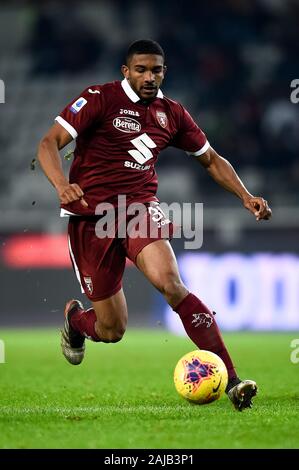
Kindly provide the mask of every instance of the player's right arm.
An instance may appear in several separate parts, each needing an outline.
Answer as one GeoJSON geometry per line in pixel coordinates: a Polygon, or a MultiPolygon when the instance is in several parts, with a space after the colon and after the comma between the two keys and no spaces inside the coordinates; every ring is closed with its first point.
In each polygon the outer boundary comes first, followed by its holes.
{"type": "Polygon", "coordinates": [[[81,188],[76,183],[70,184],[67,180],[63,171],[61,159],[59,151],[73,140],[73,138],[66,129],[56,122],[41,140],[39,144],[37,157],[43,171],[51,183],[56,189],[59,199],[62,204],[67,204],[77,200],[81,200],[81,204],[85,207],[89,207],[87,203],[83,198],[84,194],[81,188]]]}

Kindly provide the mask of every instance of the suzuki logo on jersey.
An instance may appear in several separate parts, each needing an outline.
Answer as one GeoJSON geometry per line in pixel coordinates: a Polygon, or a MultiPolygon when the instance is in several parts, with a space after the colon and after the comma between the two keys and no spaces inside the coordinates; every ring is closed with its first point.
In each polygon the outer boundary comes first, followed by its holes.
{"type": "Polygon", "coordinates": [[[157,146],[153,140],[145,133],[130,141],[135,148],[136,149],[128,150],[129,154],[136,160],[138,164],[142,165],[154,157],[154,156],[150,149],[153,149],[157,147],[157,146]]]}
{"type": "Polygon", "coordinates": [[[158,122],[162,128],[166,128],[168,124],[168,122],[167,117],[165,112],[160,111],[156,111],[156,117],[158,121],[158,122]]]}
{"type": "Polygon", "coordinates": [[[129,161],[125,161],[124,164],[125,167],[134,169],[139,170],[143,170],[141,171],[147,170],[151,168],[151,165],[143,165],[129,161]]]}
{"type": "Polygon", "coordinates": [[[117,129],[123,132],[128,133],[132,133],[139,132],[141,129],[141,124],[133,118],[127,117],[121,116],[123,117],[116,117],[113,121],[113,126],[117,129]]]}
{"type": "Polygon", "coordinates": [[[125,161],[124,164],[125,167],[134,169],[139,170],[149,170],[151,167],[151,165],[144,165],[147,161],[153,158],[154,156],[150,149],[153,149],[157,147],[154,141],[145,133],[130,141],[135,148],[127,151],[134,159],[137,163],[129,161],[125,161]]]}
{"type": "Polygon", "coordinates": [[[71,109],[69,110],[75,114],[77,113],[86,105],[87,101],[85,98],[81,97],[80,97],[73,103],[69,109],[71,109]]]}
{"type": "Polygon", "coordinates": [[[120,109],[120,114],[122,114],[134,116],[140,116],[139,112],[138,111],[134,111],[125,109],[120,109]]]}

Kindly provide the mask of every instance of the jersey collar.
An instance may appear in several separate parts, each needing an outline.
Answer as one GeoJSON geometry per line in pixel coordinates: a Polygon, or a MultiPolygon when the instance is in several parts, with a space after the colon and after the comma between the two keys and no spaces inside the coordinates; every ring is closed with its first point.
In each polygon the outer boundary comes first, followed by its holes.
{"type": "MultiPolygon", "coordinates": [[[[140,102],[140,98],[131,87],[127,79],[125,78],[121,81],[121,85],[123,89],[126,94],[130,99],[133,103],[137,103],[139,100],[140,102]]],[[[164,96],[161,90],[159,89],[157,94],[156,97],[162,99],[163,99],[164,96]]]]}

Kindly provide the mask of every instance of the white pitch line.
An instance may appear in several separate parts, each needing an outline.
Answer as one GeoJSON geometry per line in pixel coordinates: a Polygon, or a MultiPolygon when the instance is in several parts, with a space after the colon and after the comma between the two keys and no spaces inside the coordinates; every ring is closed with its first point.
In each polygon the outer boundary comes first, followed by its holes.
{"type": "Polygon", "coordinates": [[[190,415],[192,411],[183,406],[178,405],[172,406],[156,406],[152,405],[124,406],[106,406],[72,407],[58,407],[48,406],[24,407],[2,406],[0,408],[0,417],[4,414],[8,415],[13,414],[25,415],[40,414],[71,414],[73,415],[78,413],[107,414],[124,413],[131,414],[139,412],[150,413],[156,414],[157,413],[161,414],[162,413],[166,414],[175,412],[179,413],[183,411],[190,411],[190,415]]]}

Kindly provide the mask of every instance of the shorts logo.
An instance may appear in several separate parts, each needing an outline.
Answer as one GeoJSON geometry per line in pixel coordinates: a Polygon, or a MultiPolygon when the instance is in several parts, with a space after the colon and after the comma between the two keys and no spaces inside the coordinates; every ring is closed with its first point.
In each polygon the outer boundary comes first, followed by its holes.
{"type": "Polygon", "coordinates": [[[156,117],[159,124],[162,128],[166,128],[168,124],[168,120],[166,115],[167,114],[161,111],[156,111],[156,117]]]}
{"type": "Polygon", "coordinates": [[[84,277],[84,281],[88,290],[89,294],[92,294],[93,292],[93,285],[91,277],[84,277]]]}
{"type": "Polygon", "coordinates": [[[132,133],[139,132],[141,129],[141,124],[136,120],[132,118],[123,116],[121,117],[116,117],[113,121],[113,126],[118,130],[127,133],[132,133]]]}
{"type": "Polygon", "coordinates": [[[69,108],[72,113],[76,114],[86,105],[87,101],[85,98],[81,97],[80,97],[72,104],[70,108],[69,108]]]}
{"type": "Polygon", "coordinates": [[[153,222],[155,222],[158,228],[161,228],[166,225],[171,223],[170,219],[166,217],[166,216],[158,204],[155,204],[155,206],[152,206],[148,207],[148,210],[153,222]]]}

